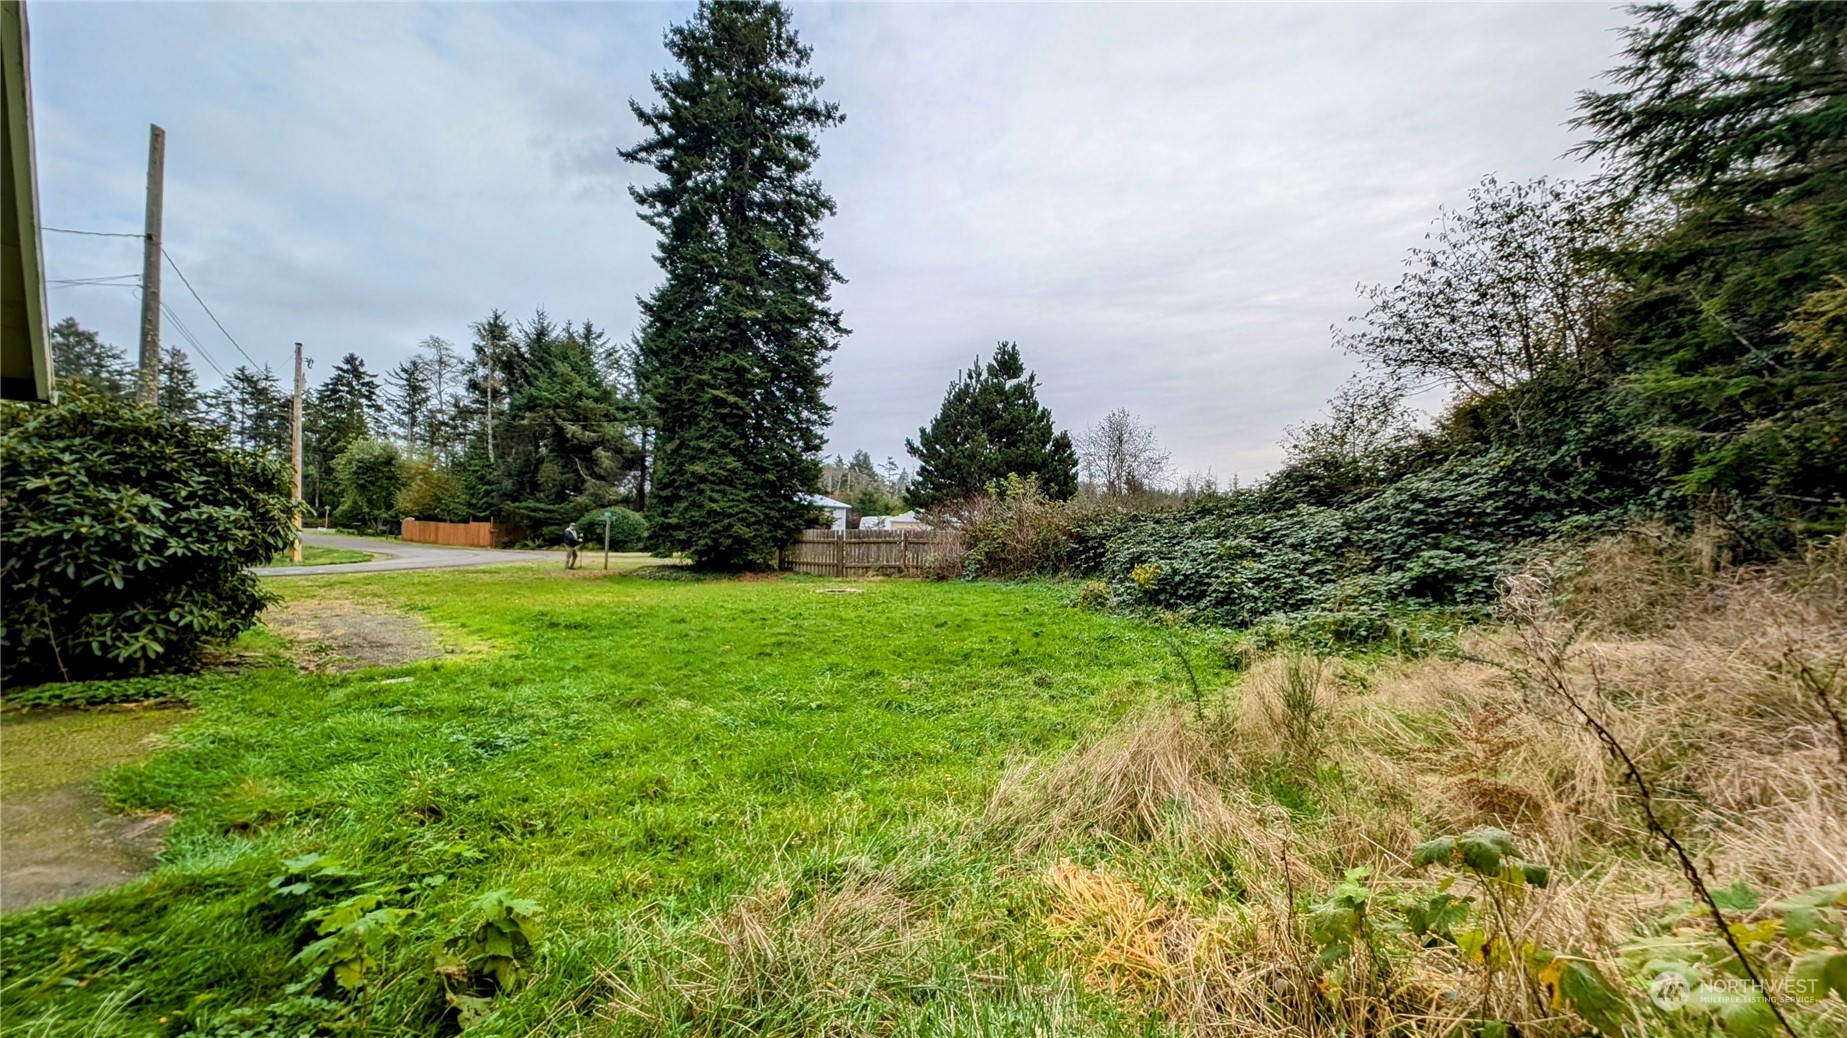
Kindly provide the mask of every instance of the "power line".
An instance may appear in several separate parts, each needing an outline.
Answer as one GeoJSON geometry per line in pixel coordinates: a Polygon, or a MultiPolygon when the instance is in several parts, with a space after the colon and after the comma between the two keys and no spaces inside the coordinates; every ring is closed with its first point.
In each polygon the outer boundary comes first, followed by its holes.
{"type": "Polygon", "coordinates": [[[204,348],[180,318],[163,300],[160,304],[160,309],[202,360],[228,384],[229,377],[224,370],[204,348]]]}
{"type": "Polygon", "coordinates": [[[144,239],[146,235],[122,232],[103,232],[52,227],[41,225],[41,230],[59,233],[88,236],[109,237],[144,239]]]}
{"type": "Polygon", "coordinates": [[[260,366],[229,333],[193,287],[172,258],[162,246],[161,252],[182,282],[224,336],[253,367],[260,366]]]}
{"type": "MultiPolygon", "coordinates": [[[[262,368],[228,331],[205,302],[164,247],[159,250],[175,273],[221,333],[254,368],[262,368]]],[[[181,333],[193,350],[211,369],[228,382],[229,377],[172,308],[162,301],[158,307],[181,333]]],[[[48,279],[46,285],[61,287],[88,286],[138,288],[141,275],[132,273],[112,276],[74,279],[48,279]]],[[[44,226],[40,230],[84,236],[145,239],[147,235],[122,232],[105,232],[44,226]]]]}
{"type": "Polygon", "coordinates": [[[125,275],[104,276],[85,278],[59,279],[47,279],[47,285],[65,286],[88,285],[100,285],[110,287],[134,287],[139,278],[139,273],[130,273],[125,275]],[[129,281],[124,279],[134,279],[129,281]]]}

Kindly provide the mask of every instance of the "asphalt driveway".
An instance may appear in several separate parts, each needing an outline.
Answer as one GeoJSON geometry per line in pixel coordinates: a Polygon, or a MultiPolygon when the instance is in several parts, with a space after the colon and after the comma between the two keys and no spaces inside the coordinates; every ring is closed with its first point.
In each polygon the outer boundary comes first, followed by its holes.
{"type": "Polygon", "coordinates": [[[326,533],[303,532],[303,544],[368,552],[382,557],[366,562],[308,566],[274,566],[253,568],[250,572],[267,577],[300,576],[482,566],[499,564],[548,562],[562,566],[563,555],[555,552],[506,550],[454,547],[326,533]]]}

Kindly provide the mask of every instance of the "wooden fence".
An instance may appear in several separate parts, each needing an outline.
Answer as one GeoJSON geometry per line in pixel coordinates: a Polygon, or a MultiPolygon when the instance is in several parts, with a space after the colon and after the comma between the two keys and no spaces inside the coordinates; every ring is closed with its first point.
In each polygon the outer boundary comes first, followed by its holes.
{"type": "Polygon", "coordinates": [[[797,541],[783,551],[783,567],[801,573],[837,577],[892,576],[918,576],[959,570],[965,547],[961,533],[950,530],[803,530],[797,541]]]}
{"type": "Polygon", "coordinates": [[[527,534],[524,528],[516,524],[481,522],[457,523],[407,519],[402,522],[402,538],[406,541],[452,546],[494,548],[525,539],[527,534]]]}

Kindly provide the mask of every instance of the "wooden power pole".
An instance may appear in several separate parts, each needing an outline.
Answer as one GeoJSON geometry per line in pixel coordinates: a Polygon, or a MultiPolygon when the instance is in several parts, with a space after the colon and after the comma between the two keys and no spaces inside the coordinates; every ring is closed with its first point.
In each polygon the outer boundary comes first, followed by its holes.
{"type": "Polygon", "coordinates": [[[164,129],[150,123],[150,130],[144,235],[144,262],[142,278],[141,331],[136,398],[138,403],[156,407],[159,399],[159,369],[161,358],[160,333],[160,281],[162,250],[161,239],[164,174],[164,129]]]}
{"type": "Polygon", "coordinates": [[[302,343],[296,342],[294,346],[294,390],[291,402],[291,453],[293,477],[293,502],[295,506],[294,522],[297,534],[292,551],[292,560],[299,564],[302,558],[301,525],[301,512],[303,493],[303,401],[305,387],[305,374],[302,343]]]}

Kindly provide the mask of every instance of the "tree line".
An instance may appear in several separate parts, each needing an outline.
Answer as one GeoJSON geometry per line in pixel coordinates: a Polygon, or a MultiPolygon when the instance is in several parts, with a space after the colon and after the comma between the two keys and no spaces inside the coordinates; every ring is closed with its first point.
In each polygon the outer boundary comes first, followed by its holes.
{"type": "MultiPolygon", "coordinates": [[[[381,373],[373,371],[359,354],[348,352],[303,397],[303,499],[312,514],[342,525],[369,525],[404,517],[512,520],[536,532],[560,526],[594,509],[619,505],[646,508],[648,432],[636,389],[634,350],[615,343],[593,322],[558,322],[542,311],[516,322],[497,310],[472,326],[473,339],[464,349],[433,335],[419,344],[411,357],[381,373]]],[[[204,392],[185,352],[169,346],[162,366],[159,408],[171,417],[220,429],[232,447],[287,455],[291,445],[291,390],[271,367],[238,366],[214,389],[204,392]]],[[[133,376],[123,351],[66,317],[49,336],[60,379],[82,382],[121,402],[132,398],[133,376]]]]}
{"type": "Polygon", "coordinates": [[[1609,88],[1579,95],[1580,153],[1601,160],[1602,172],[1577,180],[1481,181],[1461,205],[1443,212],[1398,279],[1365,290],[1362,310],[1333,337],[1367,369],[1332,399],[1325,417],[1289,432],[1286,463],[1263,481],[1187,510],[1092,520],[1052,517],[1069,536],[1037,538],[1032,565],[1101,575],[1115,600],[1240,626],[1283,623],[1317,644],[1402,635],[1412,611],[1429,605],[1489,607],[1498,582],[1541,542],[1643,524],[1702,530],[1714,563],[1775,559],[1847,529],[1847,5],[1792,2],[1638,8],[1609,88]],[[1436,415],[1418,415],[1413,395],[1434,388],[1447,393],[1436,415]]]}

